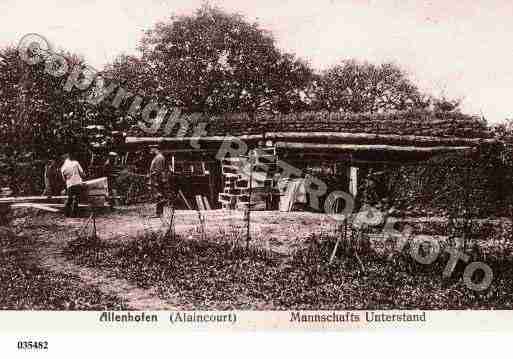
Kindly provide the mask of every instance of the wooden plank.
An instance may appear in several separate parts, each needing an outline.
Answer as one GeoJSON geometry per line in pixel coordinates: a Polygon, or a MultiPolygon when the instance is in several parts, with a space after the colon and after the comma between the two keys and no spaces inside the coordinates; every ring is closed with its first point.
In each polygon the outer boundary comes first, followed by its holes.
{"type": "Polygon", "coordinates": [[[200,211],[204,211],[205,209],[203,202],[202,197],[201,195],[196,195],[195,197],[197,205],[197,207],[200,211]]]}
{"type": "Polygon", "coordinates": [[[236,165],[227,165],[223,164],[222,167],[222,172],[225,173],[237,173],[239,170],[240,172],[241,167],[236,165]]]}
{"type": "Polygon", "coordinates": [[[358,167],[354,167],[352,166],[348,168],[349,174],[349,193],[354,197],[356,197],[358,189],[358,167]]]}
{"type": "Polygon", "coordinates": [[[50,212],[57,213],[61,211],[59,209],[48,206],[42,204],[32,203],[16,203],[18,204],[14,204],[10,207],[15,208],[30,208],[42,210],[50,212]]]}
{"type": "Polygon", "coordinates": [[[184,202],[189,210],[193,209],[192,208],[188,201],[187,200],[185,196],[181,190],[179,190],[178,193],[181,198],[184,202]]]}
{"type": "Polygon", "coordinates": [[[23,203],[38,202],[42,202],[50,200],[63,200],[67,199],[67,196],[28,196],[24,197],[8,197],[0,198],[0,204],[8,204],[23,203]]]}
{"type": "Polygon", "coordinates": [[[259,147],[261,148],[257,148],[251,151],[250,156],[260,157],[261,156],[273,156],[275,155],[275,151],[274,147],[259,147]]]}
{"type": "Polygon", "coordinates": [[[291,211],[294,204],[295,199],[301,185],[301,180],[292,180],[287,183],[287,186],[284,195],[281,197],[279,206],[279,210],[283,212],[289,212],[291,211]]]}
{"type": "Polygon", "coordinates": [[[240,210],[247,210],[251,205],[251,210],[266,210],[267,208],[266,203],[264,202],[258,201],[260,202],[254,202],[252,201],[250,206],[249,202],[238,202],[237,205],[237,209],[240,210]]]}
{"type": "MultiPolygon", "coordinates": [[[[65,207],[65,204],[61,203],[37,203],[35,204],[41,205],[52,208],[57,208],[61,209],[65,207]]],[[[79,204],[79,208],[90,208],[90,206],[89,204],[81,203],[79,204]]],[[[10,207],[18,206],[17,205],[19,204],[15,204],[10,207]]],[[[25,204],[24,202],[23,204],[25,204]]]]}
{"type": "Polygon", "coordinates": [[[236,200],[236,195],[232,195],[224,193],[220,193],[218,194],[219,202],[229,204],[234,204],[236,200]]]}
{"type": "Polygon", "coordinates": [[[211,207],[207,197],[203,196],[204,208],[207,210],[211,210],[211,207]]]}
{"type": "Polygon", "coordinates": [[[241,193],[241,189],[235,188],[230,188],[226,189],[225,187],[224,192],[224,193],[232,195],[239,195],[241,193]]]}
{"type": "Polygon", "coordinates": [[[222,164],[233,165],[238,165],[243,162],[246,162],[247,160],[247,159],[239,157],[227,157],[222,160],[222,164]]]}
{"type": "Polygon", "coordinates": [[[296,184],[295,185],[292,192],[291,199],[288,204],[288,208],[287,212],[288,212],[292,211],[293,205],[294,205],[297,194],[301,186],[302,182],[300,181],[292,181],[296,184]]]}

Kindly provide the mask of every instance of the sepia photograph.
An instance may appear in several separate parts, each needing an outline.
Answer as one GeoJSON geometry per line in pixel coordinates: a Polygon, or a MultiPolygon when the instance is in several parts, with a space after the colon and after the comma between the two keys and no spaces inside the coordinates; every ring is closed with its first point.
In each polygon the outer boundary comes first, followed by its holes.
{"type": "Polygon", "coordinates": [[[513,309],[513,111],[511,107],[513,84],[513,52],[509,45],[513,31],[513,3],[505,0],[447,2],[418,0],[222,1],[149,0],[145,1],[46,0],[42,1],[0,0],[0,315],[4,312],[90,312],[98,323],[123,322],[214,323],[233,326],[249,311],[261,313],[261,320],[247,327],[265,327],[266,312],[282,311],[285,325],[325,323],[427,323],[440,311],[486,312],[513,309]]]}

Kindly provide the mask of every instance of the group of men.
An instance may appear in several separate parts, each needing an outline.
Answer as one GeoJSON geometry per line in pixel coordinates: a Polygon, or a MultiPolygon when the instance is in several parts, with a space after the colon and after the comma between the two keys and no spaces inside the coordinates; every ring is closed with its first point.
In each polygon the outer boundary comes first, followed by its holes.
{"type": "MultiPolygon", "coordinates": [[[[68,153],[64,155],[64,161],[60,169],[56,160],[50,160],[45,168],[44,178],[45,186],[43,195],[48,196],[55,196],[61,194],[61,184],[64,180],[67,198],[65,204],[64,212],[67,217],[77,217],[79,205],[82,194],[84,180],[86,176],[85,172],[72,153],[68,153]]],[[[167,161],[159,147],[155,146],[150,149],[154,156],[150,166],[149,176],[150,184],[156,195],[156,211],[154,217],[162,217],[164,206],[169,199],[165,194],[170,193],[170,179],[167,161]]],[[[109,156],[102,169],[101,176],[108,178],[109,191],[112,188],[113,182],[112,177],[113,159],[109,156]]]]}

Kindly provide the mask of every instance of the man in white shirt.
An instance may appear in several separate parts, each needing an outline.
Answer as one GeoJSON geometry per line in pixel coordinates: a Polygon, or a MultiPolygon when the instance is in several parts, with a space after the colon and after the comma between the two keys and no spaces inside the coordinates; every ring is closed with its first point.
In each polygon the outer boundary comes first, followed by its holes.
{"type": "Polygon", "coordinates": [[[61,168],[61,173],[64,180],[66,184],[67,192],[68,197],[65,204],[65,215],[68,217],[75,217],[78,212],[78,207],[80,199],[82,189],[83,177],[85,177],[85,174],[81,166],[78,161],[74,160],[70,154],[67,154],[64,156],[65,160],[61,168]]]}

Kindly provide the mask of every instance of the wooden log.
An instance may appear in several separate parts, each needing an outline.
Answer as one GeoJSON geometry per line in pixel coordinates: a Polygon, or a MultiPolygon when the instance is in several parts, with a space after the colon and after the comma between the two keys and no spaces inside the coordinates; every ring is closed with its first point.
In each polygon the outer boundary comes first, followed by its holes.
{"type": "Polygon", "coordinates": [[[239,140],[246,141],[255,141],[263,139],[263,135],[259,135],[221,136],[187,137],[136,137],[130,136],[125,138],[125,144],[129,146],[154,145],[159,145],[174,144],[185,143],[193,141],[212,142],[217,143],[221,143],[225,141],[235,141],[239,140]]]}
{"type": "Polygon", "coordinates": [[[7,204],[26,203],[30,203],[47,202],[53,200],[63,200],[67,199],[67,196],[28,196],[24,197],[10,197],[0,198],[0,204],[7,204]]]}
{"type": "Polygon", "coordinates": [[[497,143],[497,139],[475,138],[449,137],[415,136],[417,135],[401,135],[387,134],[389,135],[366,133],[338,132],[267,132],[265,136],[267,140],[272,140],[277,141],[289,139],[306,140],[323,140],[322,142],[327,140],[341,142],[348,144],[365,141],[372,142],[379,144],[409,144],[417,146],[428,146],[432,145],[453,146],[459,146],[470,145],[474,146],[483,143],[497,143]]]}
{"type": "Polygon", "coordinates": [[[424,153],[451,152],[452,151],[462,151],[471,150],[473,147],[465,146],[438,146],[428,147],[406,146],[380,145],[363,145],[341,144],[331,144],[309,143],[283,142],[278,142],[274,145],[279,149],[300,150],[320,150],[343,151],[382,151],[401,152],[424,153]]]}

